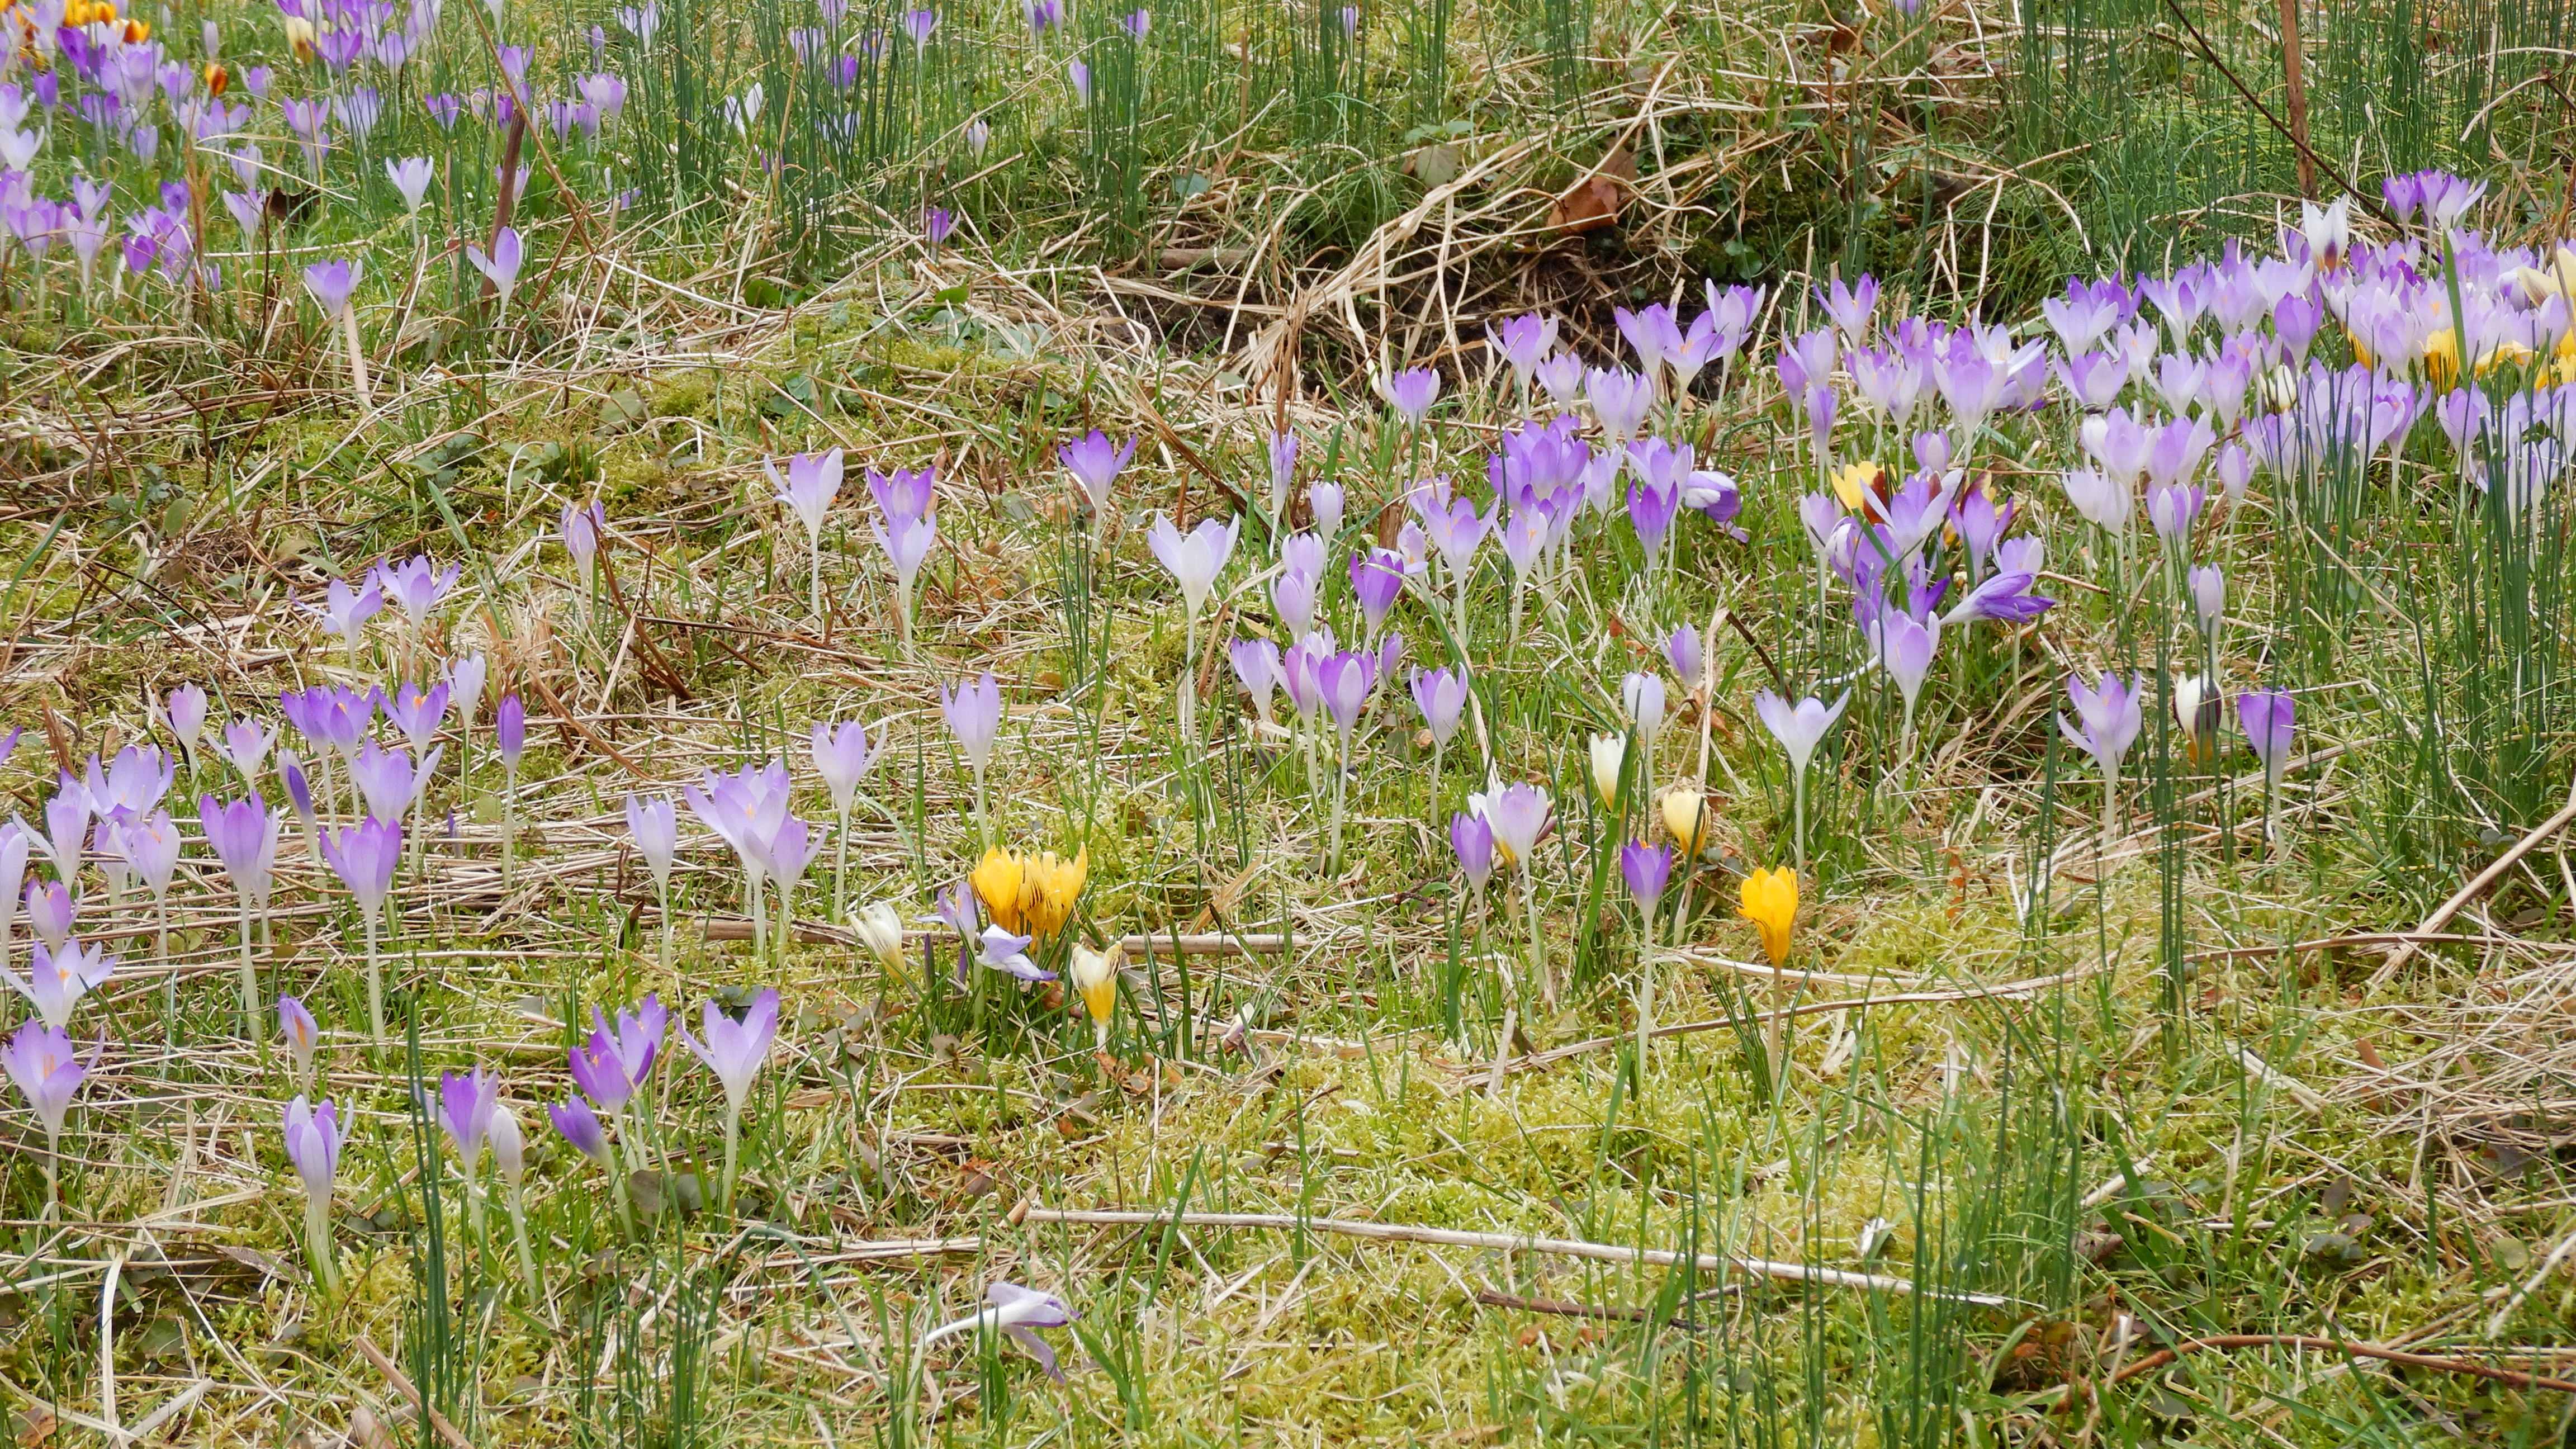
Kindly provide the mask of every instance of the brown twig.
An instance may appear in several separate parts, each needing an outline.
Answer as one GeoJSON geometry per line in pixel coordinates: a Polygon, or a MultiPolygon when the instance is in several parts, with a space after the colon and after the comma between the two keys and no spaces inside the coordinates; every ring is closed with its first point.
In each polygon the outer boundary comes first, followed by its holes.
{"type": "Polygon", "coordinates": [[[1688,1319],[1676,1317],[1659,1318],[1648,1310],[1640,1308],[1590,1304],[1576,1301],[1526,1297],[1490,1289],[1479,1289],[1474,1300],[1484,1305],[1553,1315],[1622,1322],[1649,1322],[1696,1331],[1705,1326],[1688,1319]]]}
{"type": "Polygon", "coordinates": [[[2186,1354],[2203,1350],[2260,1347],[2290,1347],[2328,1352],[2480,1377],[2519,1388],[2540,1388],[2576,1395],[2576,1383],[2469,1361],[2311,1335],[2246,1334],[2209,1336],[2185,1341],[2123,1366],[2109,1377],[2108,1383],[2115,1385],[2171,1364],[2186,1354]]]}
{"type": "Polygon", "coordinates": [[[439,1411],[427,1404],[415,1386],[390,1358],[368,1338],[362,1336],[355,1341],[357,1349],[416,1412],[425,1416],[440,1439],[453,1449],[474,1449],[473,1442],[439,1411]]]}

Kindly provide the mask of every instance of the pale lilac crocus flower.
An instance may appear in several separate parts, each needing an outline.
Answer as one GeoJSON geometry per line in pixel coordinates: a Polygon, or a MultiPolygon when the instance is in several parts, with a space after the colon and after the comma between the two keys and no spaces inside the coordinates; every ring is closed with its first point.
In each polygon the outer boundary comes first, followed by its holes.
{"type": "Polygon", "coordinates": [[[2286,690],[2240,692],[2236,702],[2240,727],[2263,768],[2266,783],[2265,826],[2267,835],[2271,835],[2272,802],[2290,761],[2290,753],[2295,737],[2295,698],[2286,690]]]}
{"type": "Polygon", "coordinates": [[[468,1073],[443,1072],[440,1081],[434,1116],[455,1149],[466,1185],[466,1203],[470,1227],[479,1240],[483,1235],[483,1196],[479,1164],[499,1101],[498,1082],[490,1071],[479,1067],[468,1073]]]}
{"type": "Polygon", "coordinates": [[[1818,698],[1810,695],[1793,706],[1783,696],[1766,689],[1756,694],[1756,713],[1787,754],[1792,772],[1795,869],[1804,878],[1804,830],[1807,771],[1818,747],[1842,715],[1851,698],[1848,691],[1829,708],[1818,698]]]}
{"type": "Polygon", "coordinates": [[[1441,378],[1435,369],[1417,368],[1387,374],[1377,379],[1377,389],[1388,405],[1416,429],[1424,423],[1441,390],[1441,378]]]}
{"type": "Polygon", "coordinates": [[[336,1296],[338,1289],[336,1258],[330,1235],[330,1206],[337,1166],[349,1130],[335,1103],[326,1098],[317,1109],[300,1093],[286,1106],[283,1135],[286,1153],[302,1184],[305,1197],[305,1222],[308,1252],[326,1296],[336,1296]]]}
{"type": "Polygon", "coordinates": [[[1059,1297],[998,1280],[988,1287],[986,1307],[974,1314],[933,1328],[919,1343],[922,1350],[946,1338],[966,1332],[982,1332],[988,1328],[1008,1335],[1028,1351],[1054,1380],[1063,1381],[1054,1349],[1036,1334],[1033,1329],[1063,1327],[1076,1317],[1059,1297]]]}
{"type": "Polygon", "coordinates": [[[1431,793],[1434,803],[1433,823],[1437,820],[1436,812],[1442,776],[1441,765],[1446,745],[1455,734],[1462,718],[1468,695],[1468,682],[1463,668],[1455,670],[1445,667],[1437,670],[1417,670],[1411,678],[1411,692],[1433,741],[1433,768],[1431,776],[1431,793]]]}
{"type": "Polygon", "coordinates": [[[386,1043],[379,929],[403,847],[403,827],[371,814],[336,833],[325,831],[320,834],[320,852],[355,899],[362,919],[367,955],[369,1012],[373,1039],[380,1053],[386,1043]]]}
{"type": "Polygon", "coordinates": [[[790,457],[784,478],[773,459],[763,463],[777,500],[801,522],[809,539],[809,605],[819,628],[824,618],[820,583],[822,530],[843,480],[844,450],[835,448],[823,453],[800,453],[790,457]]]}
{"type": "Polygon", "coordinates": [[[40,944],[57,950],[62,949],[72,933],[81,904],[80,897],[60,881],[49,882],[30,880],[25,888],[24,905],[30,928],[40,944]]]}
{"type": "Polygon", "coordinates": [[[304,268],[303,277],[306,286],[325,315],[326,321],[339,327],[349,369],[353,395],[362,413],[371,406],[366,360],[352,298],[363,272],[363,262],[352,259],[319,261],[304,268]]]}
{"type": "Polygon", "coordinates": [[[495,234],[491,251],[487,254],[481,246],[468,244],[465,249],[466,259],[484,278],[497,298],[495,324],[504,317],[524,261],[524,242],[516,228],[502,226],[495,234]]]}
{"type": "Polygon", "coordinates": [[[1239,533],[1240,519],[1204,519],[1184,536],[1166,516],[1157,513],[1149,532],[1150,549],[1181,586],[1185,604],[1184,667],[1177,686],[1177,711],[1184,739],[1195,740],[1196,631],[1198,622],[1215,580],[1229,560],[1239,533]]]}
{"type": "Polygon", "coordinates": [[[300,1090],[309,1090],[312,1084],[314,1058],[317,1052],[321,1033],[316,1020],[299,998],[290,994],[280,994],[277,1003],[280,1031],[295,1069],[296,1082],[300,1090]]]}
{"type": "Polygon", "coordinates": [[[208,701],[205,690],[189,683],[171,691],[163,704],[162,715],[169,727],[182,759],[193,772],[197,765],[197,748],[207,716],[208,701]]]}
{"type": "Polygon", "coordinates": [[[682,1031],[684,1043],[722,1084],[726,1100],[724,1133],[725,1149],[719,1201],[731,1206],[737,1175],[740,1122],[753,1082],[767,1058],[777,1032],[780,999],[776,989],[763,989],[739,1020],[725,1013],[714,1000],[704,1003],[702,1017],[704,1040],[682,1031]]]}
{"type": "Polygon", "coordinates": [[[955,741],[972,769],[979,834],[988,846],[992,839],[986,804],[986,775],[1003,716],[1003,704],[995,675],[987,669],[979,678],[961,684],[952,691],[944,685],[941,691],[941,710],[955,741]]]}
{"type": "Polygon", "coordinates": [[[640,797],[627,795],[623,810],[632,840],[654,880],[661,923],[661,962],[667,969],[671,956],[672,925],[669,887],[677,850],[677,824],[675,807],[667,797],[640,797]]]}
{"type": "Polygon", "coordinates": [[[871,529],[897,579],[899,636],[903,645],[910,646],[914,625],[914,599],[919,572],[936,542],[937,528],[935,515],[926,511],[915,517],[891,513],[884,521],[871,520],[871,529]]]}
{"type": "Polygon", "coordinates": [[[20,978],[0,961],[0,976],[29,1001],[40,1019],[50,1028],[66,1029],[81,998],[112,977],[119,959],[101,946],[69,941],[50,949],[42,941],[32,944],[28,977],[20,978]]]}
{"type": "Polygon", "coordinates": [[[1230,662],[1238,680],[1253,702],[1257,718],[1265,728],[1274,726],[1273,701],[1280,678],[1282,663],[1277,644],[1267,639],[1246,637],[1233,640],[1228,647],[1230,662]]]}
{"type": "Polygon", "coordinates": [[[791,784],[783,760],[773,758],[766,766],[745,768],[728,776],[710,770],[704,777],[704,788],[684,787],[681,794],[693,813],[730,845],[744,870],[744,909],[752,924],[755,955],[767,954],[767,930],[762,891],[767,869],[769,843],[787,818],[791,784]]]}
{"type": "Polygon", "coordinates": [[[809,746],[814,767],[825,783],[835,811],[835,862],[832,919],[839,920],[844,906],[847,845],[850,817],[858,786],[879,755],[862,722],[853,720],[835,724],[815,723],[811,728],[809,746]]]}
{"type": "Polygon", "coordinates": [[[59,1167],[60,1140],[71,1103],[89,1068],[64,1030],[31,1019],[22,1023],[0,1055],[0,1065],[4,1065],[46,1132],[47,1217],[60,1211],[59,1167]]]}
{"type": "Polygon", "coordinates": [[[1495,846],[1519,870],[1533,974],[1538,978],[1544,999],[1552,1005],[1556,999],[1555,985],[1544,952],[1535,893],[1535,849],[1552,816],[1552,803],[1547,791],[1537,786],[1517,782],[1492,793],[1470,796],[1470,805],[1489,825],[1495,846]]]}
{"type": "Polygon", "coordinates": [[[2078,675],[2070,675],[2066,686],[2077,717],[2058,716],[2063,735],[2093,757],[2103,776],[2105,789],[2103,843],[2107,849],[2114,837],[2118,780],[2123,758],[2142,730],[2143,677],[2138,677],[2124,684],[2116,673],[2105,673],[2096,687],[2086,688],[2078,675]]]}
{"type": "Polygon", "coordinates": [[[1116,445],[1101,431],[1094,429],[1083,437],[1059,447],[1059,460],[1080,486],[1091,508],[1095,545],[1103,532],[1112,484],[1133,458],[1136,445],[1133,438],[1116,445]]]}
{"type": "Polygon", "coordinates": [[[239,916],[240,950],[239,962],[245,1030],[250,1030],[258,1015],[260,995],[252,955],[252,913],[255,906],[265,907],[283,818],[254,792],[228,804],[220,804],[212,794],[200,798],[200,821],[211,848],[216,852],[236,890],[239,916]]]}

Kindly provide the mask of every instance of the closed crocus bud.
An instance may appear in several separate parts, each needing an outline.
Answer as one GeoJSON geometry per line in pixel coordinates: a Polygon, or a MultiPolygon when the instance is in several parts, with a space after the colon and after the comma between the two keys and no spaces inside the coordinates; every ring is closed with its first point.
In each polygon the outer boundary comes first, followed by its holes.
{"type": "Polygon", "coordinates": [[[1072,947],[1069,968],[1069,977],[1094,1025],[1096,1050],[1107,1050],[1109,1026],[1116,1000],[1116,975],[1122,951],[1116,947],[1104,954],[1080,943],[1072,947]]]}
{"type": "Polygon", "coordinates": [[[2173,682],[2172,701],[2176,721],[2185,738],[2188,757],[2196,763],[2205,760],[2211,752],[2219,719],[2219,696],[2197,676],[2184,676],[2173,682]]]}
{"type": "Polygon", "coordinates": [[[861,946],[890,972],[902,970],[904,962],[904,926],[900,915],[891,903],[879,901],[851,913],[850,924],[861,946]]]}
{"type": "Polygon", "coordinates": [[[507,770],[515,773],[525,748],[526,720],[525,708],[518,694],[514,692],[504,696],[497,707],[495,717],[496,743],[507,770]]]}
{"type": "Polygon", "coordinates": [[[1600,734],[1591,737],[1589,747],[1589,766],[1591,779],[1597,794],[1605,807],[1612,805],[1616,799],[1623,772],[1627,742],[1625,736],[1614,734],[1600,734]]]}
{"type": "Polygon", "coordinates": [[[504,1099],[495,1104],[486,1133],[486,1139],[506,1187],[515,1192],[522,1186],[525,1167],[525,1142],[522,1129],[513,1107],[504,1099]]]}
{"type": "Polygon", "coordinates": [[[1664,825],[1687,860],[1694,852],[1705,854],[1711,845],[1710,815],[1703,793],[1686,787],[1678,787],[1664,793],[1661,802],[1661,813],[1664,825]]]}

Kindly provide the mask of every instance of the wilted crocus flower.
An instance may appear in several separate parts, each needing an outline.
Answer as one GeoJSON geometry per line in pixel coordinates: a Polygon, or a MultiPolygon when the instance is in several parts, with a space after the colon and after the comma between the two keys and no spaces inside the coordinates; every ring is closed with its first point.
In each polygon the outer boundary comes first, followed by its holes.
{"type": "Polygon", "coordinates": [[[38,1018],[51,1028],[66,1029],[80,999],[113,975],[119,959],[98,945],[85,946],[69,941],[50,948],[42,941],[32,944],[29,976],[22,979],[0,962],[0,975],[34,1006],[38,1018]]]}
{"type": "Polygon", "coordinates": [[[495,232],[491,252],[470,243],[465,247],[466,259],[483,277],[497,299],[495,322],[504,317],[524,261],[524,242],[516,228],[502,226],[495,232]]]}
{"type": "Polygon", "coordinates": [[[338,1290],[336,1259],[330,1236],[330,1204],[337,1166],[348,1131],[334,1102],[326,1098],[317,1109],[300,1094],[287,1105],[284,1120],[284,1142],[287,1155],[301,1181],[305,1196],[305,1228],[309,1255],[325,1294],[335,1296],[338,1290]]]}
{"type": "Polygon", "coordinates": [[[1417,428],[1424,422],[1441,389],[1441,378],[1434,369],[1417,368],[1384,375],[1377,380],[1377,389],[1390,407],[1417,428]]]}
{"type": "Polygon", "coordinates": [[[266,806],[255,791],[230,804],[219,804],[212,794],[200,798],[200,820],[211,848],[222,862],[236,890],[239,915],[241,981],[245,1031],[257,1018],[260,997],[252,956],[251,918],[254,907],[265,908],[283,816],[266,806]]]}
{"type": "Polygon", "coordinates": [[[2066,686],[2077,717],[2058,716],[2065,737],[2092,755],[2105,780],[2104,843],[2107,848],[2113,837],[2118,779],[2122,760],[2142,729],[2143,678],[2136,678],[2124,685],[2115,673],[2104,673],[2097,687],[2085,688],[2079,676],[2070,675],[2066,686]]]}
{"type": "Polygon", "coordinates": [[[966,757],[974,776],[976,814],[981,837],[988,846],[992,841],[985,801],[985,778],[1003,716],[1003,705],[996,677],[988,669],[978,679],[962,683],[953,692],[943,685],[940,701],[944,718],[962,754],[966,757]]]}
{"type": "Polygon", "coordinates": [[[631,838],[654,880],[661,923],[661,957],[666,968],[670,961],[672,928],[669,885],[676,857],[677,841],[676,809],[667,797],[639,797],[630,795],[624,800],[624,811],[631,838]]]}
{"type": "Polygon", "coordinates": [[[324,858],[355,898],[362,918],[367,954],[369,1008],[373,1039],[380,1052],[385,1043],[379,925],[403,848],[403,827],[371,814],[338,832],[321,831],[318,842],[324,858]]]}
{"type": "Polygon", "coordinates": [[[714,1000],[703,1004],[704,1041],[682,1030],[683,1039],[692,1052],[721,1081],[726,1099],[724,1164],[719,1201],[731,1205],[736,1180],[740,1120],[753,1080],[765,1062],[778,1028],[779,996],[775,989],[762,989],[739,1020],[725,1013],[714,1000]]]}
{"type": "Polygon", "coordinates": [[[442,1072],[434,1115],[456,1151],[466,1184],[466,1204],[471,1228],[478,1239],[483,1235],[483,1211],[479,1164],[499,1101],[498,1082],[490,1071],[478,1067],[469,1074],[442,1072]]]}
{"type": "Polygon", "coordinates": [[[1113,444],[1105,434],[1095,429],[1084,436],[1059,448],[1057,456],[1082,489],[1091,509],[1095,542],[1104,528],[1111,488],[1117,477],[1132,460],[1136,445],[1132,438],[1121,444],[1113,444]]]}
{"type": "Polygon", "coordinates": [[[66,1031],[31,1019],[20,1025],[0,1059],[45,1130],[48,1216],[59,1210],[59,1183],[60,1139],[71,1103],[90,1065],[80,1057],[66,1031]]]}
{"type": "Polygon", "coordinates": [[[293,1062],[298,1090],[308,1090],[312,1084],[313,1062],[319,1045],[320,1030],[315,1019],[298,997],[281,993],[277,1002],[280,1032],[293,1062]]]}
{"type": "Polygon", "coordinates": [[[1804,874],[1803,842],[1807,769],[1819,745],[1841,716],[1851,697],[1848,691],[1829,708],[1818,698],[1810,695],[1793,706],[1782,696],[1767,689],[1756,694],[1757,715],[1786,751],[1791,767],[1793,787],[1794,836],[1797,870],[1804,874]]]}
{"type": "Polygon", "coordinates": [[[774,460],[763,461],[777,501],[789,509],[804,527],[809,539],[809,606],[819,625],[823,618],[820,583],[820,540],[825,522],[843,480],[843,450],[835,448],[823,453],[802,453],[791,456],[783,479],[774,460]]]}
{"type": "Polygon", "coordinates": [[[919,1347],[924,1350],[942,1339],[962,1333],[990,1328],[1009,1335],[1030,1353],[1051,1377],[1062,1381],[1055,1353],[1032,1329],[1062,1327],[1073,1321],[1074,1315],[1059,1297],[999,1280],[988,1287],[987,1307],[973,1315],[936,1327],[922,1337],[919,1347]]]}

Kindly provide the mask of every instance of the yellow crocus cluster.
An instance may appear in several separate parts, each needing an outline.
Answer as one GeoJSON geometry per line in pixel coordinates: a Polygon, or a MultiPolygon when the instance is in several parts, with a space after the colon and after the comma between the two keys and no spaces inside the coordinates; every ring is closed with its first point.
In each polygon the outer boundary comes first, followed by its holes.
{"type": "Polygon", "coordinates": [[[1755,924],[1772,967],[1776,968],[1784,964],[1790,953],[1799,897],[1798,879],[1792,870],[1786,867],[1752,871],[1742,882],[1740,916],[1755,924]]]}
{"type": "Polygon", "coordinates": [[[989,919],[1011,933],[1045,941],[1057,934],[1071,916],[1087,879],[1087,846],[1068,861],[1051,851],[1024,855],[989,847],[970,878],[989,919]]]}
{"type": "Polygon", "coordinates": [[[1846,511],[1866,516],[1876,512],[1874,505],[1883,499],[1889,485],[1886,470],[1875,462],[1860,461],[1843,464],[1833,470],[1829,481],[1835,496],[1846,511]]]}

